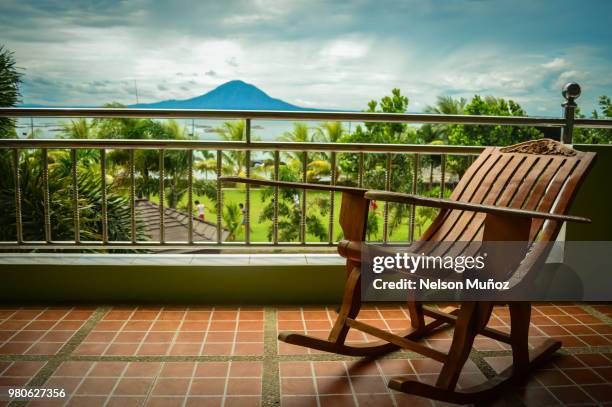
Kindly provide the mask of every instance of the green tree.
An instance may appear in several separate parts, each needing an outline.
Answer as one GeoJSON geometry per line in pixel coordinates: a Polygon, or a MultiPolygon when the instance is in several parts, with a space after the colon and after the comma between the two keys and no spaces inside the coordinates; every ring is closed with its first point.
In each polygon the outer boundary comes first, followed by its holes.
{"type": "Polygon", "coordinates": [[[85,118],[80,118],[75,120],[71,120],[70,122],[66,122],[60,123],[61,129],[61,136],[65,138],[76,139],[91,139],[96,138],[96,126],[95,122],[90,121],[85,118]]]}
{"type": "MultiPolygon", "coordinates": [[[[438,96],[435,105],[431,106],[428,106],[423,110],[428,113],[447,115],[458,115],[465,114],[465,109],[467,101],[465,98],[458,98],[456,99],[451,96],[438,96]]],[[[449,124],[424,124],[419,131],[424,143],[430,143],[434,141],[442,141],[446,144],[448,144],[449,136],[449,124]]]]}
{"type": "MultiPolygon", "coordinates": [[[[476,125],[450,125],[449,143],[461,145],[492,146],[503,146],[541,138],[542,134],[536,128],[523,126],[506,126],[498,125],[494,126],[476,125]]],[[[473,99],[466,105],[464,110],[467,115],[502,116],[527,116],[526,112],[522,109],[520,105],[512,100],[507,101],[502,98],[497,98],[490,96],[483,98],[476,94],[473,99]]],[[[449,168],[461,177],[469,165],[469,158],[452,156],[448,159],[449,168]]]]}
{"type": "MultiPolygon", "coordinates": [[[[411,144],[417,142],[417,130],[403,123],[365,123],[365,128],[358,125],[353,133],[345,135],[342,140],[346,142],[365,143],[400,144],[411,144]]],[[[390,190],[400,192],[410,192],[412,188],[412,172],[414,156],[406,154],[391,154],[391,181],[390,190]]],[[[365,187],[380,189],[386,189],[387,154],[366,154],[364,158],[364,170],[363,179],[365,187]]],[[[379,102],[373,100],[369,102],[367,112],[392,113],[405,113],[408,107],[409,102],[408,98],[402,95],[399,89],[393,89],[391,95],[383,97],[379,102]]],[[[408,217],[408,205],[390,204],[389,208],[390,212],[389,225],[391,233],[408,217]]],[[[358,154],[345,154],[340,161],[341,170],[346,174],[358,174],[359,169],[358,154]]]]}
{"type": "Polygon", "coordinates": [[[231,241],[235,241],[242,235],[241,231],[242,223],[241,219],[242,215],[241,211],[237,203],[229,203],[226,204],[222,214],[223,226],[228,230],[229,234],[227,240],[231,241]]]}
{"type": "MultiPolygon", "coordinates": [[[[592,144],[612,144],[612,129],[587,129],[575,128],[573,135],[573,143],[592,144]]],[[[603,118],[608,119],[612,118],[612,105],[610,97],[604,95],[599,98],[598,104],[600,112],[595,108],[591,114],[591,118],[598,119],[603,118]]],[[[579,117],[585,117],[578,110],[577,115],[579,117]]]]}
{"type": "Polygon", "coordinates": [[[340,142],[345,134],[345,130],[342,122],[335,121],[321,123],[315,130],[314,139],[318,141],[328,142],[332,143],[336,143],[340,142]]]}
{"type": "MultiPolygon", "coordinates": [[[[0,107],[11,107],[19,103],[21,96],[19,87],[21,83],[22,72],[15,66],[15,60],[12,52],[8,51],[4,46],[0,45],[0,107]]],[[[5,138],[13,138],[17,137],[15,130],[15,121],[12,119],[0,117],[0,137],[5,138]]]]}
{"type": "MultiPolygon", "coordinates": [[[[52,238],[56,240],[72,240],[74,236],[72,185],[70,154],[66,151],[57,150],[49,153],[49,187],[50,199],[49,203],[52,238]]],[[[42,160],[40,150],[22,152],[20,159],[20,178],[23,232],[25,240],[41,241],[45,239],[44,224],[44,185],[42,175],[42,160]]],[[[101,218],[102,190],[100,179],[99,164],[93,155],[79,157],[77,183],[79,195],[80,237],[84,240],[102,240],[102,222],[101,218]]],[[[107,194],[107,208],[109,239],[123,241],[130,239],[130,215],[128,197],[108,187],[107,194]]],[[[11,208],[11,210],[0,212],[0,223],[5,226],[0,229],[0,240],[15,240],[14,187],[13,182],[14,168],[8,168],[4,178],[11,179],[10,184],[0,179],[0,205],[11,208]]],[[[141,241],[147,238],[140,222],[137,221],[137,236],[141,241]]]]}
{"type": "MultiPolygon", "coordinates": [[[[279,138],[280,141],[307,143],[313,141],[313,136],[307,124],[298,122],[294,122],[292,131],[286,131],[279,138]]],[[[287,164],[295,173],[302,173],[305,158],[308,160],[307,167],[310,162],[315,161],[320,154],[314,154],[310,153],[306,158],[302,151],[291,151],[286,153],[288,158],[287,164]]],[[[321,175],[311,169],[307,171],[307,180],[312,181],[321,175]]],[[[273,167],[273,159],[267,159],[265,165],[266,168],[271,170],[273,167]]]]}
{"type": "MultiPolygon", "coordinates": [[[[224,156],[222,172],[225,175],[246,176],[246,159],[245,152],[241,150],[232,150],[228,151],[224,151],[224,156]]],[[[235,142],[244,140],[245,128],[245,123],[242,119],[238,121],[225,121],[222,126],[213,130],[220,136],[222,140],[235,142]]]]}
{"type": "MultiPolygon", "coordinates": [[[[300,225],[302,213],[301,209],[301,205],[294,200],[295,195],[301,196],[301,190],[290,188],[279,188],[278,213],[278,220],[279,240],[287,242],[299,240],[300,234],[300,225]]],[[[321,242],[328,238],[327,231],[322,220],[323,216],[328,214],[325,205],[320,202],[313,206],[313,202],[309,202],[308,209],[305,219],[307,232],[317,237],[321,242]]],[[[272,188],[264,188],[261,195],[262,202],[266,203],[260,215],[259,221],[264,222],[274,218],[274,201],[272,188]]],[[[298,177],[296,173],[284,165],[279,168],[279,179],[283,181],[289,181],[296,182],[298,177]]],[[[274,228],[271,224],[268,230],[268,239],[272,241],[274,228]]]]}

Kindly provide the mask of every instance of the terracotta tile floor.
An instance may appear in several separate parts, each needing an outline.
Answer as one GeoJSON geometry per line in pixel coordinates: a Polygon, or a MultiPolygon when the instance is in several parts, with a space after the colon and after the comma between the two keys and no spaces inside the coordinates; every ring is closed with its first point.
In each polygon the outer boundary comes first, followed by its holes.
{"type": "MultiPolygon", "coordinates": [[[[367,361],[308,350],[276,341],[277,332],[287,330],[325,337],[335,318],[334,307],[160,307],[0,307],[0,406],[278,406],[406,406],[437,405],[428,400],[392,391],[387,387],[388,379],[401,375],[433,384],[442,365],[409,352],[397,352],[377,361],[367,361]],[[66,389],[67,398],[51,400],[8,400],[5,388],[23,386],[66,389]]],[[[492,405],[514,406],[579,405],[612,405],[612,305],[549,305],[534,306],[530,342],[535,344],[548,337],[560,338],[565,345],[557,356],[530,378],[528,382],[501,395],[492,405]]],[[[459,387],[473,386],[505,368],[511,359],[508,347],[486,338],[477,338],[475,348],[460,377],[459,387]]],[[[407,310],[401,307],[365,306],[358,319],[389,331],[400,331],[408,326],[407,310]]],[[[427,339],[428,345],[444,351],[450,346],[452,330],[444,330],[427,339]]],[[[488,324],[500,330],[509,330],[508,309],[498,308],[488,324]]],[[[367,342],[376,339],[360,332],[349,332],[349,342],[367,342]]],[[[451,307],[439,306],[447,312],[451,307]]]]}

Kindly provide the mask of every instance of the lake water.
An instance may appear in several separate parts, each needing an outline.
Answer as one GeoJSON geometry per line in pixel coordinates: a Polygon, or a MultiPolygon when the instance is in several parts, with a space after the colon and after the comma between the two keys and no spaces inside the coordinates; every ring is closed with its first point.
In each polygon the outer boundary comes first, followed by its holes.
{"type": "MultiPolygon", "coordinates": [[[[71,119],[41,118],[23,118],[17,120],[17,130],[19,138],[27,138],[34,130],[35,138],[60,138],[62,133],[62,123],[70,123],[71,119]]],[[[277,139],[285,133],[293,129],[293,121],[252,121],[252,140],[272,141],[277,139]]],[[[199,140],[220,140],[219,136],[213,129],[221,127],[224,121],[220,120],[203,120],[177,119],[176,121],[185,127],[187,133],[196,135],[199,140]]],[[[353,131],[358,123],[349,122],[344,124],[347,131],[353,131]]],[[[309,122],[308,124],[314,129],[320,122],[309,122]]]]}

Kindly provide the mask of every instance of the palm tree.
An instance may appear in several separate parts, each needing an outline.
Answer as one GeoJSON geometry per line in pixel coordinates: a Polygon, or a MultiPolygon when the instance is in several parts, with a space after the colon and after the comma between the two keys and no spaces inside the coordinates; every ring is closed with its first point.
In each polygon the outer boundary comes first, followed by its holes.
{"type": "MultiPolygon", "coordinates": [[[[229,175],[244,176],[246,173],[245,161],[246,162],[244,151],[238,151],[237,150],[224,152],[224,164],[222,169],[223,175],[229,175]]],[[[213,130],[220,136],[222,140],[235,142],[244,140],[245,128],[245,122],[242,120],[238,121],[226,121],[221,126],[213,130]]]]}
{"type": "MultiPolygon", "coordinates": [[[[426,107],[425,112],[434,114],[457,115],[464,114],[464,110],[467,103],[466,99],[461,97],[461,98],[456,99],[451,96],[438,96],[435,105],[426,107]]],[[[435,124],[431,125],[429,124],[423,126],[423,130],[422,134],[426,134],[429,133],[429,137],[424,142],[429,143],[435,140],[441,140],[448,144],[449,125],[445,124],[435,124]]]]}
{"type": "MultiPolygon", "coordinates": [[[[343,137],[346,133],[344,128],[341,122],[333,121],[321,123],[315,130],[313,139],[319,141],[331,143],[336,143],[341,142],[343,137]]],[[[330,160],[327,155],[321,155],[319,159],[314,160],[308,164],[313,174],[313,177],[328,176],[332,174],[332,168],[330,160]]],[[[340,175],[340,170],[338,165],[336,169],[334,182],[337,182],[340,175]]]]}
{"type": "Polygon", "coordinates": [[[61,129],[61,136],[72,139],[87,139],[96,138],[96,124],[87,120],[86,118],[80,118],[66,123],[67,122],[60,123],[61,129]]]}
{"type": "MultiPolygon", "coordinates": [[[[72,193],[72,179],[69,175],[72,163],[68,151],[57,150],[49,153],[49,190],[51,198],[49,202],[52,238],[56,240],[72,240],[74,236],[72,193]]],[[[40,150],[22,152],[20,163],[22,201],[22,219],[24,239],[38,241],[45,239],[44,224],[42,162],[40,150]]],[[[85,240],[101,240],[102,227],[101,218],[101,187],[99,165],[94,155],[79,159],[77,184],[79,193],[79,206],[81,238],[85,240]]],[[[109,240],[130,240],[130,215],[128,199],[125,195],[116,192],[111,188],[107,189],[107,210],[109,233],[109,240]]],[[[0,212],[0,222],[7,227],[0,228],[0,240],[15,240],[15,231],[13,167],[1,168],[10,183],[0,180],[0,205],[8,209],[0,212]]],[[[137,220],[137,238],[141,240],[146,238],[142,225],[137,220]]]]}
{"type": "Polygon", "coordinates": [[[343,122],[333,121],[321,123],[315,130],[315,139],[325,142],[335,143],[340,142],[345,133],[345,130],[342,123],[343,122]]]}
{"type": "MultiPolygon", "coordinates": [[[[308,126],[304,123],[297,122],[293,124],[293,130],[286,132],[278,138],[283,141],[304,143],[313,141],[313,137],[308,126]]],[[[300,173],[304,167],[305,154],[303,152],[295,151],[285,153],[289,156],[288,162],[289,166],[296,172],[300,173]]],[[[313,175],[311,171],[307,171],[307,180],[312,179],[313,175]]],[[[269,166],[273,165],[273,161],[269,160],[269,166]]]]}
{"type": "Polygon", "coordinates": [[[222,213],[223,222],[224,226],[229,232],[228,239],[230,241],[234,241],[238,239],[240,233],[240,229],[242,225],[241,218],[242,214],[239,206],[235,203],[227,203],[222,213]]]}
{"type": "Polygon", "coordinates": [[[216,160],[213,153],[209,151],[199,151],[194,153],[194,169],[201,171],[204,175],[205,180],[208,180],[208,174],[216,172],[216,160]]]}
{"type": "MultiPolygon", "coordinates": [[[[0,45],[0,107],[11,107],[16,105],[20,100],[20,93],[19,86],[21,82],[22,74],[15,65],[15,61],[12,53],[0,45]]],[[[15,128],[15,121],[12,119],[0,117],[0,137],[6,138],[9,137],[16,137],[15,128]]]]}

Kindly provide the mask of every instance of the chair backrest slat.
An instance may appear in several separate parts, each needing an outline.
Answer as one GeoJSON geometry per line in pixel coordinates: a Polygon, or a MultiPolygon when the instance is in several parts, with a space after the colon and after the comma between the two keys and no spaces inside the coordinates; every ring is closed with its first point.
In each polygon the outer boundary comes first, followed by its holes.
{"type": "MultiPolygon", "coordinates": [[[[577,151],[556,141],[544,139],[502,148],[487,148],[468,169],[451,195],[451,199],[472,203],[493,205],[542,211],[562,214],[566,212],[580,184],[584,178],[594,158],[594,154],[577,151]]],[[[427,253],[441,255],[443,251],[450,255],[459,255],[468,244],[457,244],[445,249],[430,242],[469,242],[482,240],[484,222],[486,215],[469,211],[455,210],[441,211],[417,244],[417,248],[428,247],[427,253]]],[[[534,219],[531,232],[531,239],[555,240],[561,222],[534,219]]]]}
{"type": "MultiPolygon", "coordinates": [[[[489,205],[508,206],[512,198],[523,183],[534,166],[539,159],[537,156],[523,156],[521,157],[513,157],[512,165],[508,165],[499,178],[501,181],[496,183],[494,187],[487,196],[482,203],[489,205]]],[[[482,213],[465,212],[461,215],[469,220],[469,226],[455,240],[462,243],[453,246],[453,250],[448,255],[455,256],[462,254],[470,255],[477,250],[477,246],[468,243],[482,240],[484,222],[486,215],[482,213]],[[468,249],[469,253],[463,253],[464,249],[468,249]]]]}
{"type": "MultiPolygon", "coordinates": [[[[481,203],[481,201],[492,186],[497,176],[506,166],[511,158],[498,155],[490,155],[492,156],[483,158],[487,161],[481,165],[480,158],[473,163],[472,166],[478,165],[479,169],[458,195],[456,200],[466,202],[474,202],[481,203]]],[[[451,211],[435,233],[431,238],[432,240],[449,241],[455,241],[454,237],[461,232],[467,225],[465,221],[462,217],[463,211],[451,211]]]]}

